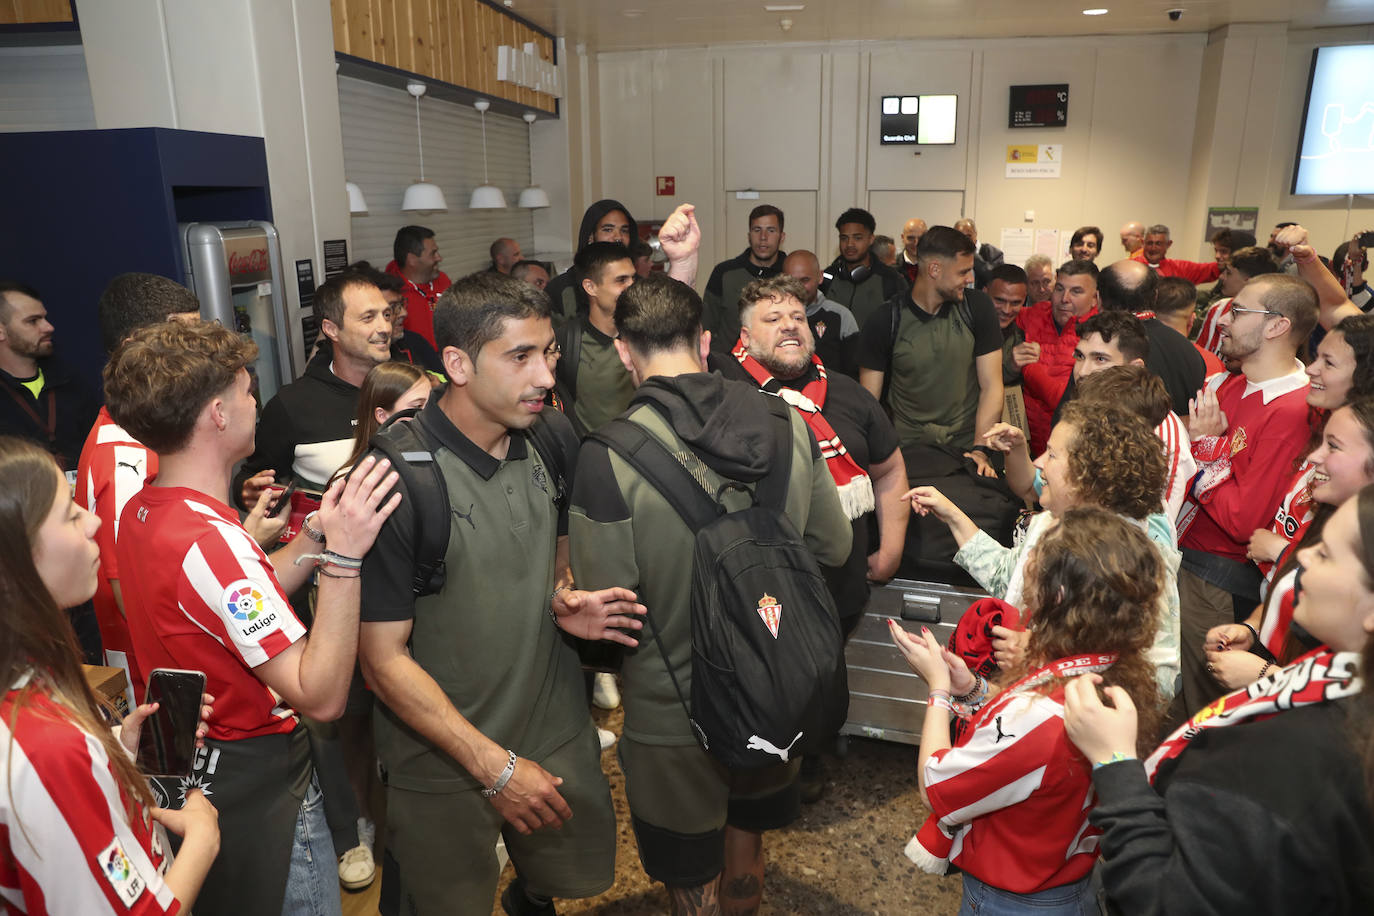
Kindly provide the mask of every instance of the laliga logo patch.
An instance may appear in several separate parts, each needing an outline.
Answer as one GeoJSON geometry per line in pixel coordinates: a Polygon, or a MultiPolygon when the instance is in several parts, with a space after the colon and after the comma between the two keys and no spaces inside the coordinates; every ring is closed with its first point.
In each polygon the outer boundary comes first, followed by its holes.
{"type": "Polygon", "coordinates": [[[126,906],[130,906],[139,898],[146,886],[126,855],[118,838],[115,838],[110,845],[97,854],[97,863],[101,872],[113,888],[120,899],[124,901],[126,906]]]}
{"type": "Polygon", "coordinates": [[[254,621],[263,611],[263,595],[249,580],[240,580],[227,587],[223,596],[223,601],[226,608],[235,619],[243,621],[254,621]]]}
{"type": "Polygon", "coordinates": [[[1230,456],[1234,456],[1245,448],[1247,444],[1247,437],[1245,429],[1242,427],[1237,429],[1232,438],[1230,450],[1230,456]]]}
{"type": "Polygon", "coordinates": [[[774,638],[778,638],[780,620],[783,609],[780,603],[773,597],[766,593],[758,600],[757,611],[759,615],[772,634],[774,638]]]}

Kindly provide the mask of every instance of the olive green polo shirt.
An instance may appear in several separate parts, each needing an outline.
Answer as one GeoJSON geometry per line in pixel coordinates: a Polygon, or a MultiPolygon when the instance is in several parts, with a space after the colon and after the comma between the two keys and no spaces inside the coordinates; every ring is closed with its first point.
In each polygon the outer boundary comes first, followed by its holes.
{"type": "Polygon", "coordinates": [[[576,380],[576,393],[571,405],[580,429],[591,432],[623,412],[629,404],[635,389],[633,379],[625,368],[614,346],[614,339],[594,327],[586,316],[580,316],[583,330],[576,380]]]}
{"type": "MultiPolygon", "coordinates": [[[[450,422],[434,397],[419,414],[438,446],[434,453],[447,486],[450,508],[446,583],[438,594],[417,598],[410,589],[415,557],[414,498],[400,484],[404,501],[387,520],[365,560],[362,575],[362,621],[413,620],[410,652],[462,715],[490,739],[524,757],[538,760],[586,727],[588,712],[577,654],[554,625],[549,610],[555,575],[555,551],[560,523],[554,475],[523,431],[511,431],[507,458],[499,460],[478,447],[450,422]]],[[[413,791],[448,792],[479,788],[478,783],[466,770],[380,704],[374,724],[378,750],[392,786],[413,791]]],[[[566,469],[575,464],[576,439],[566,418],[549,408],[540,421],[550,423],[563,450],[566,469]]]]}

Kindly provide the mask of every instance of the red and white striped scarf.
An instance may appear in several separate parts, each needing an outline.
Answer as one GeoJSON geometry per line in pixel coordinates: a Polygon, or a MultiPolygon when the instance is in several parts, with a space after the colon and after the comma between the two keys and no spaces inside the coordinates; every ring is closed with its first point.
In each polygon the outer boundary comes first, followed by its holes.
{"type": "Polygon", "coordinates": [[[1362,688],[1359,652],[1337,652],[1324,646],[1301,657],[1288,666],[1202,708],[1160,745],[1144,763],[1147,776],[1154,783],[1163,764],[1183,753],[1191,741],[1206,730],[1254,721],[1304,706],[1337,700],[1357,694],[1362,688]]]}
{"type": "Polygon", "coordinates": [[[841,504],[848,518],[855,519],[876,508],[871,478],[854,460],[822,413],[828,390],[827,373],[821,360],[813,352],[811,360],[818,374],[799,391],[782,384],[763,365],[750,355],[742,343],[737,343],[732,353],[763,390],[778,395],[799,412],[815,436],[839,492],[841,504]]]}

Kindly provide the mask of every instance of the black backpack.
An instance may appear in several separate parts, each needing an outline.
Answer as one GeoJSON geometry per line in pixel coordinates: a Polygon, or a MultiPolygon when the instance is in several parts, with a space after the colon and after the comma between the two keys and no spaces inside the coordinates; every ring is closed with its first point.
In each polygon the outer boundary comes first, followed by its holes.
{"type": "MultiPolygon", "coordinates": [[[[415,547],[415,560],[412,579],[412,590],[416,596],[435,594],[442,589],[446,580],[446,554],[450,530],[450,504],[447,486],[433,454],[437,437],[426,428],[418,408],[395,413],[371,438],[369,446],[387,457],[400,477],[414,511],[413,543],[415,547]]],[[[554,500],[560,510],[565,507],[567,498],[566,471],[562,454],[544,417],[538,416],[534,424],[527,429],[528,438],[553,476],[554,500]]]]}
{"type": "Polygon", "coordinates": [[[638,425],[622,416],[590,435],[611,448],[667,500],[695,535],[690,603],[692,652],[690,704],[670,666],[651,613],[645,617],[700,745],[729,768],[754,768],[787,762],[799,754],[813,751],[834,735],[848,714],[848,689],[841,628],[835,606],[817,562],[784,512],[792,456],[791,409],[781,399],[769,397],[779,461],[754,489],[752,507],[730,512],[721,507],[720,496],[729,489],[750,490],[743,484],[727,481],[712,495],[670,451],[638,425]]]}

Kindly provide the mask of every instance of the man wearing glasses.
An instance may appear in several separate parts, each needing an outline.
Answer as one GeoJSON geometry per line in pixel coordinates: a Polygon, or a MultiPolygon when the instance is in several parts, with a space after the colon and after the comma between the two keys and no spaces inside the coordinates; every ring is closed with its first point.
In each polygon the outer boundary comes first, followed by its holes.
{"type": "Polygon", "coordinates": [[[1251,279],[1233,299],[1230,311],[1220,319],[1222,360],[1239,360],[1241,373],[1212,375],[1190,403],[1188,427],[1200,473],[1177,521],[1183,558],[1179,576],[1183,693],[1186,713],[1193,713],[1225,691],[1207,672],[1203,642],[1210,627],[1242,619],[1259,601],[1260,571],[1248,560],[1247,545],[1253,532],[1267,524],[1310,434],[1306,398],[1308,380],[1296,355],[1317,323],[1317,295],[1304,281],[1280,273],[1251,279]]]}

